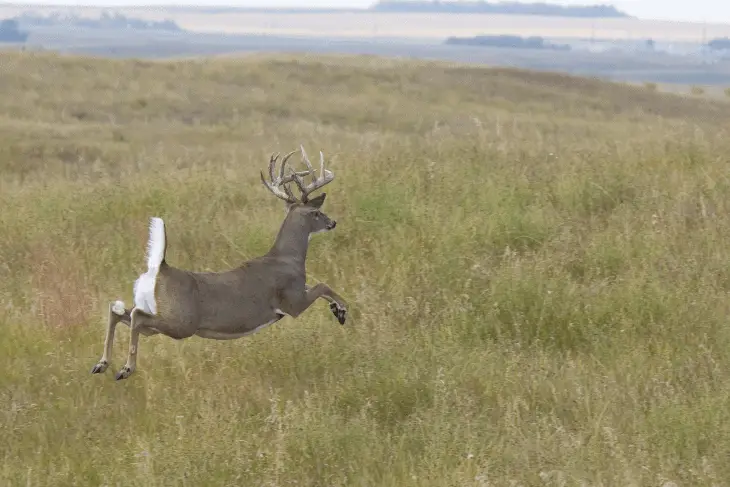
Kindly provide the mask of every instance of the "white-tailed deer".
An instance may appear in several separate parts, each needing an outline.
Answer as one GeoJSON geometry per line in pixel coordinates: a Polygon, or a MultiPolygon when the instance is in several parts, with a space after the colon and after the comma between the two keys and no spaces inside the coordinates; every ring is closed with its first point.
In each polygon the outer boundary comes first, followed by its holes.
{"type": "Polygon", "coordinates": [[[302,159],[308,171],[287,173],[287,161],[296,151],[284,156],[277,176],[276,167],[279,155],[272,156],[269,163],[270,182],[261,174],[262,183],[276,196],[287,203],[287,215],[269,252],[226,272],[194,272],[173,267],[166,263],[166,232],[163,219],[152,217],[147,252],[147,272],[139,276],[134,285],[134,306],[129,310],[121,300],[110,304],[103,356],[92,370],[92,374],[105,373],[111,356],[116,325],[121,322],[130,326],[131,332],[127,362],[116,376],[117,380],[128,378],[136,368],[139,335],[163,334],[174,339],[182,339],[194,336],[219,340],[236,339],[254,333],[286,316],[298,317],[320,297],[328,301],[332,312],[341,324],[345,323],[347,309],[345,301],[325,284],[307,287],[305,264],[311,234],[333,230],[337,224],[320,210],[326,196],[325,192],[311,200],[309,194],[334,180],[334,174],[325,168],[324,157],[320,151],[321,168],[318,178],[302,146],[302,159]],[[298,200],[288,185],[294,182],[302,196],[298,200]],[[312,175],[312,182],[306,185],[303,178],[312,175]]]}

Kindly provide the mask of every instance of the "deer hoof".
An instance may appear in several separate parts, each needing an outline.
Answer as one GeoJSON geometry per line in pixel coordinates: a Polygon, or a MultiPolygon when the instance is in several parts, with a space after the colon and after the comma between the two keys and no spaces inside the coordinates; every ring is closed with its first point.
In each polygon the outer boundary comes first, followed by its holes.
{"type": "Polygon", "coordinates": [[[117,374],[115,378],[117,381],[128,378],[132,373],[132,369],[126,366],[124,366],[117,374]]]}
{"type": "Polygon", "coordinates": [[[341,325],[345,325],[347,310],[345,308],[336,303],[331,303],[330,308],[332,312],[338,320],[341,325]]]}
{"type": "Polygon", "coordinates": [[[91,374],[97,374],[104,373],[107,369],[109,365],[110,364],[106,361],[100,361],[99,363],[95,365],[92,369],[91,374]]]}

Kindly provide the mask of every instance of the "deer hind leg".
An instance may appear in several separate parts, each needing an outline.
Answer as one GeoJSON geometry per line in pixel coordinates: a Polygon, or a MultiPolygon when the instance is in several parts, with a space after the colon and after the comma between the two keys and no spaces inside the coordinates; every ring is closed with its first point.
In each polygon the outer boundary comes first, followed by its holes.
{"type": "Polygon", "coordinates": [[[124,303],[119,301],[109,304],[108,319],[103,353],[101,359],[92,369],[91,374],[97,374],[104,373],[109,365],[112,352],[116,325],[120,322],[130,325],[131,321],[130,310],[126,309],[124,303]]]}
{"type": "Polygon", "coordinates": [[[131,313],[131,328],[128,357],[126,363],[116,375],[116,380],[126,379],[135,371],[138,348],[139,335],[150,336],[161,334],[177,340],[191,337],[195,334],[196,328],[191,324],[187,324],[181,325],[176,322],[171,322],[162,319],[157,316],[148,314],[138,308],[134,308],[131,313]]]}
{"type": "Polygon", "coordinates": [[[140,333],[150,337],[158,332],[154,328],[154,324],[157,319],[153,316],[145,313],[136,307],[130,314],[130,326],[131,330],[130,337],[128,356],[126,363],[116,375],[116,380],[120,380],[128,378],[136,369],[136,362],[139,338],[140,333]]]}

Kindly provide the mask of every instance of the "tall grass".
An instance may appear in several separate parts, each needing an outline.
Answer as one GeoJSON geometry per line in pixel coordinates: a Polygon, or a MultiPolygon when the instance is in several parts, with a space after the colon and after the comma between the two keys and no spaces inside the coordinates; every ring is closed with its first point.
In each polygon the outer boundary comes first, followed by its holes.
{"type": "MultiPolygon", "coordinates": [[[[730,249],[727,104],[554,75],[360,58],[275,58],[157,63],[7,53],[0,55],[0,209],[0,485],[230,485],[259,486],[726,485],[730,475],[730,327],[730,249]],[[323,150],[335,175],[324,210],[340,224],[334,232],[312,239],[308,268],[311,282],[325,281],[351,302],[350,323],[341,328],[323,303],[248,338],[229,342],[142,338],[136,374],[124,382],[88,373],[101,355],[107,303],[116,298],[130,299],[132,281],[142,269],[148,217],[158,215],[167,221],[169,263],[194,270],[224,270],[267,250],[283,217],[282,203],[269,195],[257,177],[271,152],[292,150],[301,142],[311,151],[323,150]]],[[[127,350],[128,329],[118,329],[111,373],[121,367],[127,350]]]]}

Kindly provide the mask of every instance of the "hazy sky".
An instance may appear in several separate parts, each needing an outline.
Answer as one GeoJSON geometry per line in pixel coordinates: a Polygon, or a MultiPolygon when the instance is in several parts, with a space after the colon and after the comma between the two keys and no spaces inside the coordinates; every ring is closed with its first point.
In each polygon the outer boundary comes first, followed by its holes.
{"type": "MultiPolygon", "coordinates": [[[[627,12],[638,17],[673,20],[719,22],[730,23],[730,0],[606,0],[601,1],[581,0],[546,0],[550,3],[573,4],[593,4],[610,3],[627,12]]],[[[372,4],[376,0],[181,0],[24,0],[5,0],[9,3],[24,4],[41,3],[50,4],[139,5],[153,4],[198,5],[276,6],[317,7],[366,7],[372,4]]],[[[531,2],[536,0],[525,0],[531,2]]]]}

